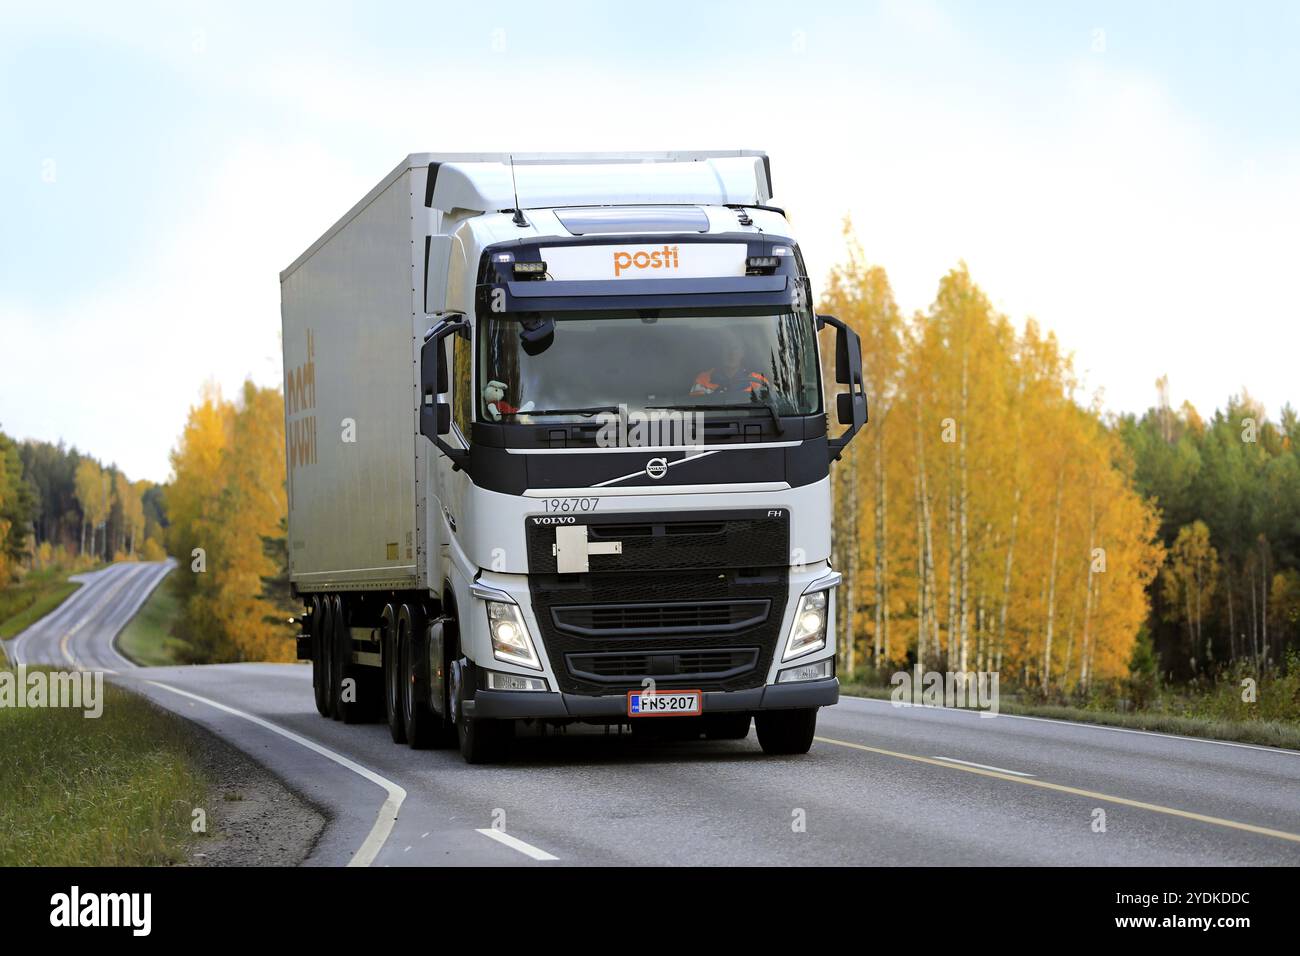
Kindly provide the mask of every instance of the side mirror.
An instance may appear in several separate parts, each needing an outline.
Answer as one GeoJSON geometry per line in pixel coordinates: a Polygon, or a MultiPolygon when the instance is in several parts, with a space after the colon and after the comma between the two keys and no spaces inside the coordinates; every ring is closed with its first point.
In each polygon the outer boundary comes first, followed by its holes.
{"type": "Polygon", "coordinates": [[[836,329],[836,383],[848,386],[848,391],[836,394],[836,409],[838,423],[848,427],[842,434],[827,441],[832,462],[839,460],[845,448],[860,429],[866,425],[868,418],[867,402],[863,377],[863,369],[860,336],[845,323],[830,315],[817,315],[817,326],[819,330],[829,324],[836,329]]]}
{"type": "Polygon", "coordinates": [[[421,404],[419,417],[421,434],[428,439],[451,460],[455,469],[463,468],[467,463],[470,452],[449,445],[442,437],[451,432],[451,405],[439,398],[450,390],[450,376],[446,358],[445,340],[452,335],[469,329],[469,322],[464,316],[457,315],[445,318],[427,332],[420,353],[421,404]]]}

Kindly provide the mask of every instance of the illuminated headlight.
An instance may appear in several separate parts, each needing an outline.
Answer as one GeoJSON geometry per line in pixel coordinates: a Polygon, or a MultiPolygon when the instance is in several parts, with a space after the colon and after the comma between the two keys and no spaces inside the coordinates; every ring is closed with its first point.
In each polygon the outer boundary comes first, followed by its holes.
{"type": "Polygon", "coordinates": [[[547,682],[542,678],[487,671],[487,689],[492,690],[517,691],[548,691],[547,682]]]}
{"type": "Polygon", "coordinates": [[[797,666],[778,672],[777,683],[784,683],[813,680],[827,678],[834,676],[834,658],[827,658],[817,662],[797,666]]]}
{"type": "Polygon", "coordinates": [[[803,595],[797,608],[792,629],[787,641],[782,660],[787,660],[825,647],[827,622],[828,604],[827,599],[828,591],[823,590],[803,595]]]}
{"type": "Polygon", "coordinates": [[[495,659],[538,669],[542,668],[517,605],[503,602],[486,601],[492,647],[495,659]]]}

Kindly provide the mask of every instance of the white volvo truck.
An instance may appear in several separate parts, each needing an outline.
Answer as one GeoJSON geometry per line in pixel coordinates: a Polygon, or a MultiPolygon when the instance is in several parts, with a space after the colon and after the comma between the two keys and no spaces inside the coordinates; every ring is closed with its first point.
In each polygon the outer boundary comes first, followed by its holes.
{"type": "Polygon", "coordinates": [[[814,737],[817,709],[837,701],[829,468],[867,418],[859,339],[836,318],[814,315],[806,267],[785,215],[773,205],[768,157],[747,151],[588,154],[411,154],[281,274],[291,582],[305,606],[298,655],[312,662],[316,705],[321,715],[346,721],[386,719],[394,741],[417,747],[456,743],[469,763],[500,759],[519,728],[585,723],[667,731],[676,738],[742,739],[753,721],[764,752],[805,753],[814,737]],[[827,429],[818,335],[834,351],[837,428],[827,429]]]}

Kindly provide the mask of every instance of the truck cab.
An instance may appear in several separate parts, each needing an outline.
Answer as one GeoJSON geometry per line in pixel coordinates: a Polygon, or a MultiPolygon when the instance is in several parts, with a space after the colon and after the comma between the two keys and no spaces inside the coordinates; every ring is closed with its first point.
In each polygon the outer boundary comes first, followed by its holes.
{"type": "MultiPolygon", "coordinates": [[[[510,720],[632,722],[642,717],[678,717],[718,736],[739,736],[754,715],[767,750],[807,750],[818,707],[836,702],[834,588],[830,557],[830,464],[865,419],[859,346],[852,332],[835,322],[848,398],[844,434],[829,436],[817,332],[830,322],[813,314],[807,269],[784,213],[770,206],[763,157],[718,157],[691,164],[725,171],[714,194],[691,190],[648,162],[622,171],[645,182],[583,194],[577,167],[516,165],[513,188],[565,202],[469,216],[450,233],[447,292],[425,341],[422,432],[438,450],[429,472],[441,519],[430,522],[430,545],[443,561],[461,655],[450,662],[449,697],[462,733],[508,737],[510,720]]],[[[437,168],[430,201],[465,193],[477,170],[437,168]]]]}

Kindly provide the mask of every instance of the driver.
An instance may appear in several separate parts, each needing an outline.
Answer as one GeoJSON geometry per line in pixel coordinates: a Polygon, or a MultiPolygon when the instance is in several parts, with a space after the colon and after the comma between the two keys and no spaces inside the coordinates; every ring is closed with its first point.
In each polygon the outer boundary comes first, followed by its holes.
{"type": "Polygon", "coordinates": [[[744,393],[751,394],[769,389],[769,381],[762,373],[752,370],[745,361],[745,344],[739,332],[732,332],[724,338],[720,352],[721,364],[699,373],[690,391],[691,396],[733,393],[744,393]]]}

